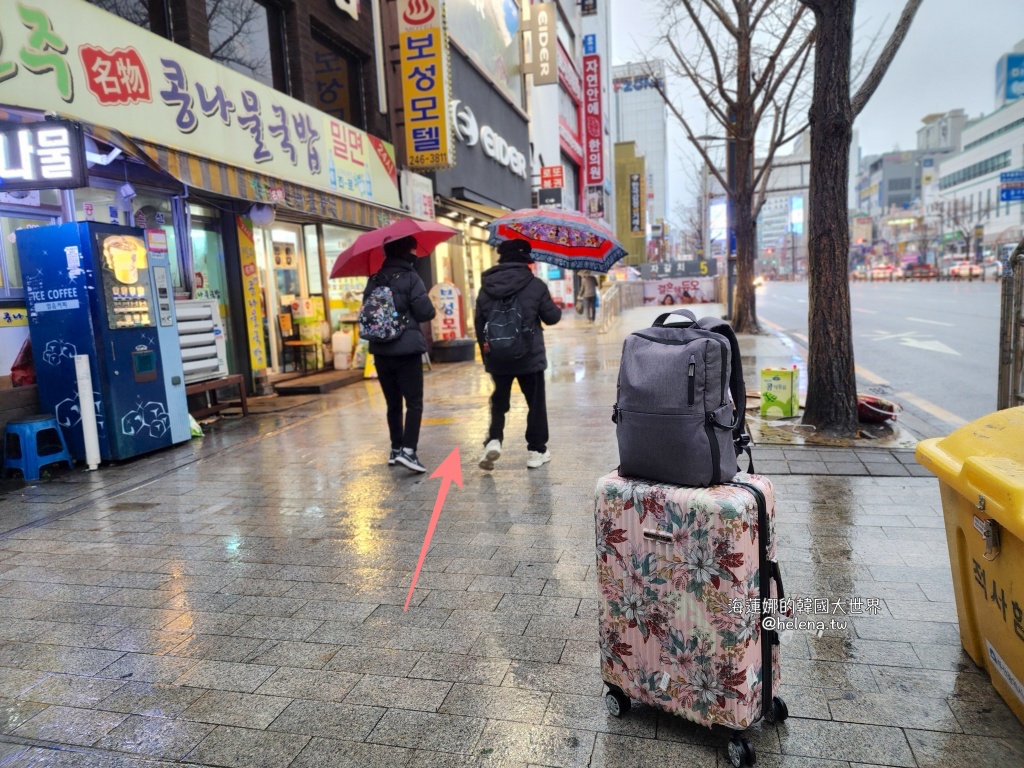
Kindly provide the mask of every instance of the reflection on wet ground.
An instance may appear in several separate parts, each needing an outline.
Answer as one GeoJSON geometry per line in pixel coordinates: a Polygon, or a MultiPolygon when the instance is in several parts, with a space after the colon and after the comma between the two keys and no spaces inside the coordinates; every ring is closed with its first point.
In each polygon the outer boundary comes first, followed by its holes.
{"type": "MultiPolygon", "coordinates": [[[[295,409],[225,424],[186,447],[92,474],[76,473],[0,496],[0,664],[0,766],[112,767],[185,763],[233,767],[392,766],[725,766],[721,737],[638,704],[622,721],[609,716],[601,699],[594,568],[593,491],[596,478],[618,464],[611,414],[620,345],[630,318],[604,338],[571,320],[549,332],[551,465],[526,470],[525,407],[514,397],[504,454],[490,474],[475,468],[486,428],[489,384],[476,363],[439,367],[428,377],[421,457],[432,469],[458,444],[463,452],[464,488],[452,488],[407,614],[402,609],[437,491],[437,481],[388,466],[383,402],[375,382],[357,384],[295,409]]],[[[792,718],[751,730],[761,766],[890,766],[1016,768],[1024,764],[1024,729],[961,649],[937,486],[932,478],[775,476],[779,548],[786,588],[808,617],[847,623],[822,633],[797,631],[784,638],[783,690],[792,718]]]]}

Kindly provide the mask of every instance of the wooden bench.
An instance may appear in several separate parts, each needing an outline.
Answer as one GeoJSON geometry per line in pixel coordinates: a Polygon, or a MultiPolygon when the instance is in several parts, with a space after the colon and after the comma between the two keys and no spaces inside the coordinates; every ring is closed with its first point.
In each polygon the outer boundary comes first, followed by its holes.
{"type": "Polygon", "coordinates": [[[196,394],[207,393],[208,403],[207,407],[190,412],[194,418],[201,419],[218,413],[226,408],[231,407],[231,403],[219,403],[217,396],[217,390],[226,387],[237,386],[239,394],[241,407],[244,416],[248,416],[248,407],[244,379],[242,375],[237,374],[192,384],[186,386],[186,395],[191,396],[196,394]]]}

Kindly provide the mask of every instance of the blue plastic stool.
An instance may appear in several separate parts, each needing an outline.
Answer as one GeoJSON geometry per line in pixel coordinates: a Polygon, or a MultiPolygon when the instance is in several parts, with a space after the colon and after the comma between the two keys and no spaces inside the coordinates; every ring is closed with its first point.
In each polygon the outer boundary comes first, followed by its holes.
{"type": "Polygon", "coordinates": [[[4,438],[2,476],[6,477],[9,469],[20,469],[25,480],[39,480],[41,467],[61,461],[67,461],[69,468],[74,466],[63,434],[55,418],[47,415],[40,415],[7,422],[4,438]],[[56,433],[57,441],[52,440],[52,433],[56,433]],[[45,454],[40,452],[46,448],[45,454]]]}

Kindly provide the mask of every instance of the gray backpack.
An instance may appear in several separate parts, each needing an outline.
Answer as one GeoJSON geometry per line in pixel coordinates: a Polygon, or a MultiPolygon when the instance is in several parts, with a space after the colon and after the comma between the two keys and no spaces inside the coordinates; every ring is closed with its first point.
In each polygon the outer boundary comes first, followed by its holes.
{"type": "Polygon", "coordinates": [[[659,316],[651,328],[632,333],[624,342],[614,412],[620,460],[619,474],[625,477],[637,477],[676,485],[707,486],[729,482],[738,471],[738,452],[749,451],[749,438],[745,433],[745,391],[737,339],[727,322],[714,318],[697,319],[690,311],[683,309],[659,316]],[[665,325],[674,315],[685,324],[665,325]]]}

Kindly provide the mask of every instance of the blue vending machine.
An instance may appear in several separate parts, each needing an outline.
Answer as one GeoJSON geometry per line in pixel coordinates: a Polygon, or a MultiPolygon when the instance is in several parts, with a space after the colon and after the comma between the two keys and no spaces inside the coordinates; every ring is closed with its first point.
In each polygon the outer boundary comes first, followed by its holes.
{"type": "Polygon", "coordinates": [[[90,222],[25,229],[15,233],[26,293],[30,332],[41,410],[56,415],[74,459],[86,458],[75,364],[75,355],[89,355],[101,456],[105,460],[122,460],[188,440],[190,436],[182,361],[173,304],[173,285],[166,246],[150,250],[145,230],[90,222]]]}

